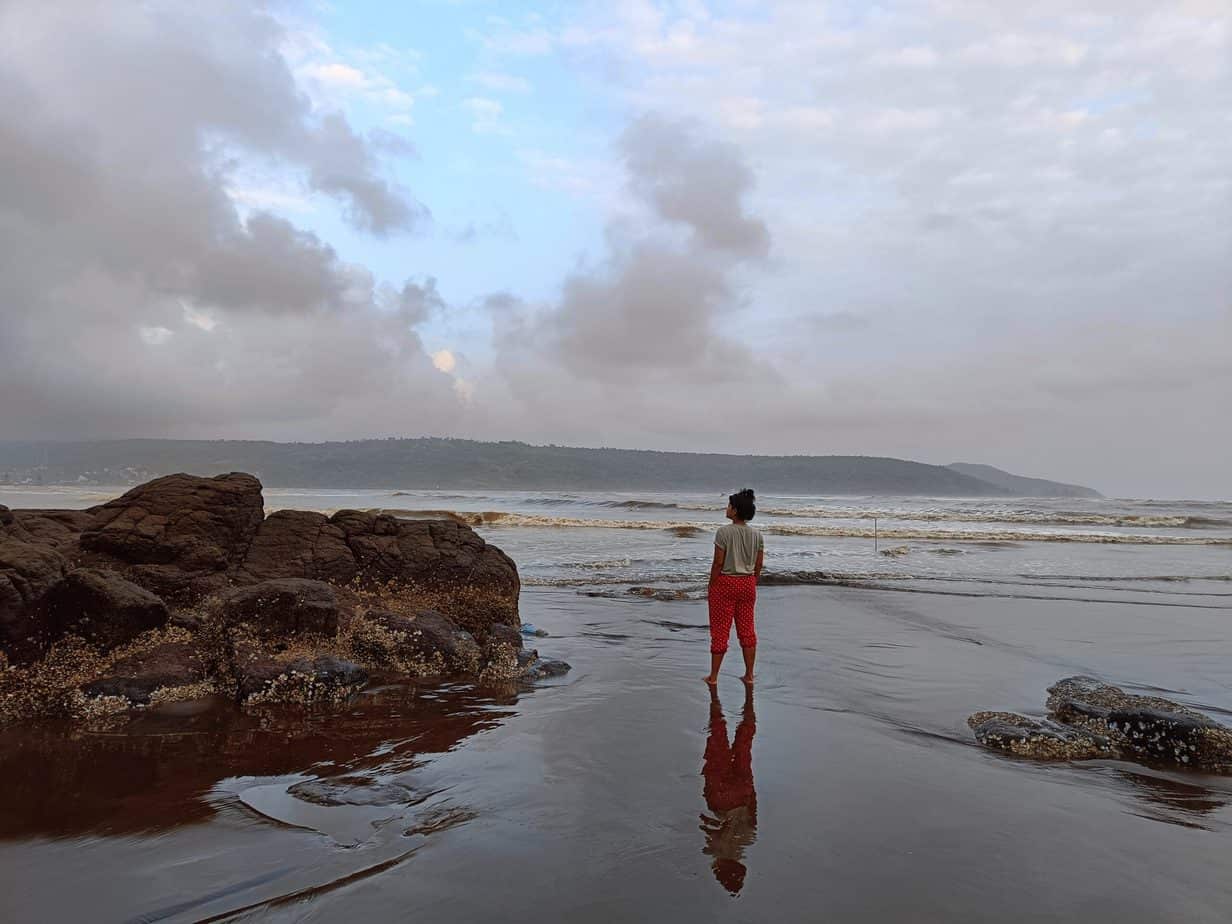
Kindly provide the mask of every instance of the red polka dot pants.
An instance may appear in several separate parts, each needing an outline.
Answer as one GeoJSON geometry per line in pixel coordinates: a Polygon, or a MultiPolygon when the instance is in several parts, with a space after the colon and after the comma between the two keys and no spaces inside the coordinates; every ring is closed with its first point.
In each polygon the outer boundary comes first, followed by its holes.
{"type": "Polygon", "coordinates": [[[709,593],[709,613],[711,640],[711,653],[726,653],[732,624],[734,620],[741,648],[755,647],[757,640],[754,625],[754,615],[757,587],[755,575],[732,575],[720,574],[711,586],[709,593]]]}

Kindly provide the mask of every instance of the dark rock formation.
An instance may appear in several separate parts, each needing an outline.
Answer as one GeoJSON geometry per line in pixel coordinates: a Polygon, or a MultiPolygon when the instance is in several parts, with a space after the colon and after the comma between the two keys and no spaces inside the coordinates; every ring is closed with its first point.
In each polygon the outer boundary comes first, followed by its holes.
{"type": "Polygon", "coordinates": [[[249,665],[243,672],[237,698],[249,702],[293,702],[297,703],[340,702],[365,685],[369,675],[360,665],[332,656],[327,655],[309,659],[303,658],[261,661],[249,665]]]}
{"type": "Polygon", "coordinates": [[[173,564],[169,565],[143,564],[119,569],[128,579],[158,595],[173,604],[191,604],[209,596],[222,594],[231,588],[232,582],[227,572],[217,571],[186,571],[173,564]]]}
{"type": "Polygon", "coordinates": [[[0,536],[0,652],[6,652],[16,661],[35,654],[41,625],[37,618],[38,607],[47,591],[62,579],[68,568],[64,560],[56,551],[30,543],[0,536]]]}
{"type": "Polygon", "coordinates": [[[268,637],[280,637],[303,633],[332,636],[338,633],[340,610],[338,595],[333,586],[321,581],[293,578],[283,578],[264,582],[234,590],[220,601],[220,614],[227,624],[250,623],[259,634],[268,637]]]}
{"type": "Polygon", "coordinates": [[[479,679],[481,683],[501,687],[512,684],[527,683],[565,675],[572,667],[564,661],[540,659],[538,650],[505,648],[504,650],[485,652],[486,662],[479,679]]]}
{"type": "Polygon", "coordinates": [[[503,625],[493,625],[490,630],[487,641],[489,645],[507,645],[517,650],[523,648],[523,633],[514,627],[503,625]]]}
{"type": "Polygon", "coordinates": [[[38,640],[43,647],[70,633],[107,648],[112,648],[129,641],[145,631],[163,626],[168,620],[168,608],[162,599],[114,572],[92,569],[76,569],[47,591],[40,610],[38,640]]]}
{"type": "Polygon", "coordinates": [[[1082,759],[1092,757],[1111,757],[1198,768],[1211,772],[1232,773],[1232,731],[1197,711],[1163,698],[1125,693],[1122,689],[1088,677],[1070,677],[1050,687],[1047,703],[1051,721],[1043,722],[1011,713],[977,713],[967,720],[981,744],[1021,756],[1048,759],[1082,759]]]}
{"type": "Polygon", "coordinates": [[[0,674],[1,721],[38,716],[107,717],[123,711],[123,699],[136,706],[217,694],[247,703],[340,701],[367,682],[369,669],[384,678],[462,676],[505,682],[558,675],[568,667],[523,651],[517,605],[520,587],[516,566],[505,554],[457,520],[403,520],[379,513],[278,511],[265,518],[260,483],[250,475],[234,473],[209,479],[182,474],[155,479],[102,506],[83,511],[0,509],[0,660],[17,666],[0,674]],[[122,658],[113,650],[135,639],[122,658]]]}
{"type": "Polygon", "coordinates": [[[1090,677],[1076,676],[1059,681],[1048,689],[1047,708],[1062,721],[1076,723],[1082,716],[1105,717],[1110,710],[1128,707],[1150,707],[1202,718],[1201,713],[1166,699],[1126,693],[1121,689],[1090,677]]]}
{"type": "Polygon", "coordinates": [[[258,580],[286,577],[326,580],[341,584],[355,580],[371,585],[406,583],[429,587],[474,585],[516,599],[520,586],[515,564],[502,551],[488,544],[468,526],[449,520],[399,520],[389,515],[343,510],[331,516],[304,511],[279,511],[269,516],[261,525],[243,561],[240,572],[258,580]]]}
{"type": "Polygon", "coordinates": [[[287,578],[323,580],[340,585],[388,589],[411,588],[410,593],[444,590],[468,598],[465,604],[451,609],[448,615],[482,641],[493,624],[518,625],[517,604],[520,587],[516,566],[501,550],[489,545],[468,526],[449,520],[400,520],[388,515],[344,510],[331,516],[305,511],[281,511],[271,514],[260,527],[240,566],[230,575],[238,582],[287,578]]]}
{"type": "Polygon", "coordinates": [[[51,510],[29,509],[10,511],[10,521],[6,524],[4,516],[0,516],[0,534],[4,534],[53,549],[71,551],[76,547],[80,534],[93,523],[93,514],[87,510],[51,510]]]}
{"type": "Polygon", "coordinates": [[[1060,760],[1074,760],[1113,756],[1112,747],[1107,738],[1102,738],[1080,729],[1071,728],[1048,721],[1039,721],[1011,713],[995,712],[980,712],[971,716],[967,721],[979,742],[988,747],[1025,757],[1060,760]]]}
{"type": "Polygon", "coordinates": [[[241,561],[264,518],[260,481],[248,474],[234,473],[210,478],[179,474],[155,479],[94,510],[91,524],[80,536],[81,549],[104,554],[128,564],[176,565],[184,571],[219,571],[241,561]]]}
{"type": "Polygon", "coordinates": [[[270,514],[258,529],[241,565],[242,574],[257,580],[281,578],[302,578],[346,584],[356,577],[358,570],[353,553],[346,542],[346,533],[323,514],[311,511],[281,510],[270,514]]]}
{"type": "Polygon", "coordinates": [[[481,681],[488,684],[512,680],[521,676],[523,666],[519,657],[522,653],[523,639],[521,631],[513,627],[504,625],[494,625],[490,628],[483,647],[484,667],[480,677],[481,681]]]}
{"type": "Polygon", "coordinates": [[[104,676],[82,687],[86,696],[121,696],[138,705],[148,704],[154,692],[161,689],[171,689],[193,685],[205,680],[205,671],[192,645],[182,642],[168,642],[143,653],[116,661],[104,676]]]}
{"type": "Polygon", "coordinates": [[[523,669],[522,678],[526,680],[540,680],[555,677],[562,676],[571,670],[571,666],[566,662],[559,660],[544,660],[537,657],[523,669]]]}
{"type": "Polygon", "coordinates": [[[312,804],[324,806],[373,806],[412,805],[423,801],[428,797],[395,782],[379,782],[367,777],[355,777],[351,776],[303,781],[288,788],[287,792],[296,798],[312,804]]]}
{"type": "Polygon", "coordinates": [[[423,610],[410,617],[379,610],[369,612],[366,616],[368,621],[380,627],[394,639],[396,656],[408,663],[415,664],[423,674],[442,674],[475,673],[480,669],[482,651],[472,635],[441,614],[430,610],[423,610]]]}

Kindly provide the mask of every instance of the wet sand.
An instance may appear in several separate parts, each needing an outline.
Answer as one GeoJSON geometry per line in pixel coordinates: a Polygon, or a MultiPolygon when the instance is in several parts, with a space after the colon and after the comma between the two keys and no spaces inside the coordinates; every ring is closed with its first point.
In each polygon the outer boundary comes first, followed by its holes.
{"type": "Polygon", "coordinates": [[[1232,907],[1232,779],[1168,772],[1125,763],[1035,764],[981,750],[963,722],[979,708],[1041,713],[1045,686],[1068,674],[1090,673],[1138,692],[1154,689],[1232,723],[1232,647],[1227,596],[1190,597],[1185,605],[960,597],[840,587],[781,587],[761,593],[759,684],[747,704],[733,650],[714,705],[702,680],[706,658],[705,603],[586,598],[560,588],[525,591],[522,617],[552,633],[538,647],[575,665],[569,676],[518,692],[400,687],[366,693],[339,714],[178,708],[103,734],[52,728],[0,731],[0,920],[201,921],[219,916],[262,921],[641,920],[1068,921],[1224,921],[1232,907]]]}

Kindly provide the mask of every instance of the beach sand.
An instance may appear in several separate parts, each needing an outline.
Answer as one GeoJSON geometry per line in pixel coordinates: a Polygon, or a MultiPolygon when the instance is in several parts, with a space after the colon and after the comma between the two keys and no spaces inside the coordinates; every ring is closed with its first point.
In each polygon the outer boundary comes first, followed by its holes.
{"type": "Polygon", "coordinates": [[[725,722],[716,724],[703,675],[708,649],[705,603],[586,598],[563,589],[533,589],[523,594],[523,619],[551,632],[538,646],[574,664],[569,676],[518,693],[442,687],[367,693],[340,714],[271,711],[239,719],[229,710],[144,716],[122,731],[97,734],[54,727],[0,732],[0,920],[198,920],[250,907],[252,920],[572,920],[1223,921],[1232,905],[1232,853],[1228,847],[1232,779],[1157,770],[1126,763],[1037,764],[978,748],[963,721],[973,710],[1002,709],[1041,714],[1045,687],[1064,675],[1093,674],[1138,691],[1157,688],[1226,722],[1232,701],[1232,646],[1227,637],[1228,598],[1195,596],[1179,607],[1084,601],[972,598],[836,587],[763,588],[759,608],[759,679],[750,716],[732,656],[717,689],[725,722]],[[749,780],[728,748],[742,726],[750,745],[749,780]]]}

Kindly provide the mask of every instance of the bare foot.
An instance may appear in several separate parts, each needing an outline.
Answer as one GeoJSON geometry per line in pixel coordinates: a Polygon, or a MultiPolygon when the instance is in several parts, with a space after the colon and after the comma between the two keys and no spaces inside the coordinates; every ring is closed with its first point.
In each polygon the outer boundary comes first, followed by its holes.
{"type": "Polygon", "coordinates": [[[742,675],[740,678],[744,683],[751,686],[754,682],[755,678],[753,675],[742,675]]]}
{"type": "Polygon", "coordinates": [[[717,684],[717,676],[709,675],[703,678],[705,683],[713,687],[717,684]]]}

